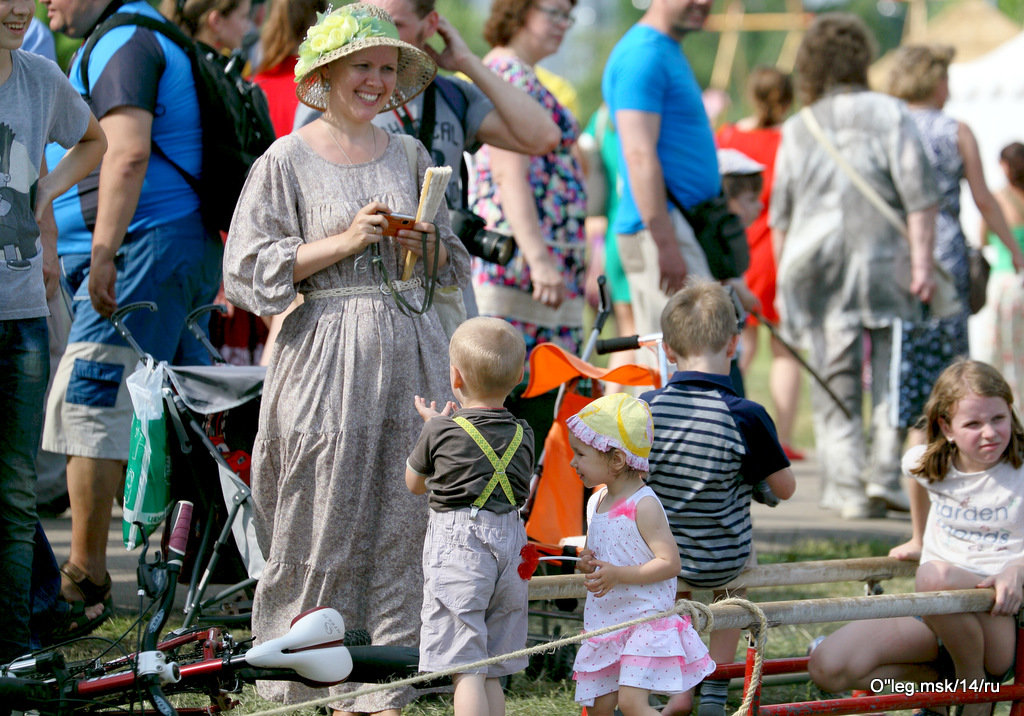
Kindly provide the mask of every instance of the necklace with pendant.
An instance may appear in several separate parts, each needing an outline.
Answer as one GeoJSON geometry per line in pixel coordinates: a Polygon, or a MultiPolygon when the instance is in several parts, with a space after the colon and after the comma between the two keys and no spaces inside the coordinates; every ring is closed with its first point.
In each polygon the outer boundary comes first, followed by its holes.
{"type": "MultiPolygon", "coordinates": [[[[355,163],[350,157],[341,144],[335,135],[335,126],[325,119],[325,122],[328,127],[328,134],[341,153],[342,153],[349,165],[354,165],[355,163]]],[[[376,131],[371,127],[371,134],[373,142],[373,151],[371,157],[372,158],[376,157],[377,146],[376,137],[376,131]]]]}

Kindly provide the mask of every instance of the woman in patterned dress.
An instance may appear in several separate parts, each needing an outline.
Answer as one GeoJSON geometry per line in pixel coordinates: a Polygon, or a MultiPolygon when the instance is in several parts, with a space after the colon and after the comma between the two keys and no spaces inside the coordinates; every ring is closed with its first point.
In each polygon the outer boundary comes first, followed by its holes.
{"type": "Polygon", "coordinates": [[[970,128],[942,111],[949,96],[948,69],[954,55],[954,48],[943,45],[908,45],[898,49],[889,80],[888,92],[906,101],[922,139],[926,153],[933,168],[941,196],[936,224],[934,253],[936,261],[953,276],[962,307],[960,314],[944,319],[957,325],[955,355],[968,356],[967,320],[969,316],[969,274],[967,242],[960,224],[960,183],[966,178],[974,201],[987,225],[1012,252],[1014,266],[1019,270],[1024,269],[1024,257],[1012,236],[1002,211],[985,180],[977,142],[970,128]]]}
{"type": "MultiPolygon", "coordinates": [[[[414,179],[403,143],[371,124],[374,116],[415,96],[434,77],[435,65],[423,52],[401,41],[387,13],[371,5],[352,4],[322,15],[299,50],[296,90],[301,101],[324,112],[321,118],[277,140],[252,168],[231,224],[224,261],[225,289],[230,301],[261,316],[281,313],[300,292],[307,299],[286,318],[269,361],[252,461],[252,484],[258,541],[268,561],[258,583],[253,608],[253,632],[260,641],[286,633],[292,618],[315,605],[336,607],[351,628],[367,628],[375,644],[417,645],[422,590],[420,549],[426,530],[427,504],[404,487],[405,461],[423,425],[412,403],[413,395],[450,396],[447,338],[434,310],[418,316],[401,311],[392,296],[381,290],[383,266],[392,278],[402,273],[403,249],[422,254],[421,239],[427,240],[427,256],[418,263],[412,280],[393,286],[414,306],[424,301],[423,270],[437,250],[440,285],[466,285],[469,274],[468,253],[451,231],[446,208],[395,237],[383,235],[387,212],[416,214],[421,180],[431,163],[423,146],[418,147],[418,181],[414,179]]],[[[346,702],[346,684],[335,688],[337,713],[385,713],[396,716],[413,695],[410,689],[377,693],[346,702]]],[[[291,703],[324,693],[291,682],[262,682],[261,696],[291,703]]]]}
{"type": "MultiPolygon", "coordinates": [[[[485,145],[476,156],[476,173],[472,198],[475,212],[485,219],[489,227],[513,234],[518,248],[511,262],[503,267],[473,258],[473,282],[480,314],[505,318],[523,332],[528,352],[539,343],[554,342],[575,355],[581,346],[584,293],[585,204],[582,169],[571,151],[581,132],[577,120],[538,79],[533,65],[556,52],[572,22],[573,0],[495,0],[483,34],[493,49],[484,58],[485,64],[504,79],[527,92],[549,111],[562,133],[562,140],[552,152],[543,156],[528,156],[485,145]]],[[[522,406],[513,395],[509,408],[532,423],[538,445],[543,442],[551,422],[551,404],[522,406]]]]}

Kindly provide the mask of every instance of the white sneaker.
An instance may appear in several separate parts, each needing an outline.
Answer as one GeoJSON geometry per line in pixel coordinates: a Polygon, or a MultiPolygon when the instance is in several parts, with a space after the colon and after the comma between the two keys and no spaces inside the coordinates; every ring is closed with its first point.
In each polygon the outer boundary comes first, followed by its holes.
{"type": "Polygon", "coordinates": [[[878,484],[868,484],[865,489],[865,493],[868,498],[874,498],[882,501],[885,505],[887,509],[902,512],[909,512],[910,508],[909,497],[903,490],[888,488],[878,484]]]}

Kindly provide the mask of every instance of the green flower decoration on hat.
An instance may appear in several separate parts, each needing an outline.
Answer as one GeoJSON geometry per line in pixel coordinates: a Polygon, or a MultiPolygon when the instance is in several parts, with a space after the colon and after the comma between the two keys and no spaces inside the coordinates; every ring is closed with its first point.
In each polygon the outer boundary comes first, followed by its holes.
{"type": "Polygon", "coordinates": [[[296,94],[303,103],[322,111],[326,109],[329,88],[319,73],[312,72],[317,68],[365,48],[380,46],[393,46],[399,50],[398,75],[395,91],[390,101],[381,111],[388,111],[406,102],[421,92],[436,74],[436,66],[432,59],[419,49],[400,40],[398,32],[389,15],[377,6],[360,3],[354,3],[317,14],[317,21],[308,31],[298,50],[298,58],[295,69],[296,94]]]}
{"type": "Polygon", "coordinates": [[[342,47],[355,39],[374,37],[388,37],[395,40],[400,39],[395,26],[379,18],[358,11],[354,12],[348,9],[352,6],[345,6],[339,9],[317,14],[317,23],[308,30],[306,37],[298,49],[298,60],[295,67],[295,74],[298,79],[315,66],[320,58],[342,47]]]}

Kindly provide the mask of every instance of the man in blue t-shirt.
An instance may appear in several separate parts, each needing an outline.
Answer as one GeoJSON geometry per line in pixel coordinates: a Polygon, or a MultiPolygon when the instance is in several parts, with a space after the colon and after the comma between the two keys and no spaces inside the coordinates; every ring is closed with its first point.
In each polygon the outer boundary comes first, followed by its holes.
{"type": "MultiPolygon", "coordinates": [[[[101,35],[88,60],[88,88],[83,77],[80,53],[72,62],[68,78],[88,102],[108,138],[108,149],[98,170],[53,202],[62,272],[75,302],[68,346],[55,375],[47,407],[43,448],[68,456],[67,473],[72,516],[71,556],[62,567],[62,593],[73,608],[61,637],[88,632],[110,614],[110,579],[105,567],[111,503],[122,482],[128,453],[132,408],[125,381],[140,359],[107,319],[119,305],[150,300],[158,306],[156,317],[137,311],[124,322],[140,346],[158,360],[182,364],[209,363],[210,357],[184,327],[186,313],[214,299],[220,281],[221,241],[202,228],[198,198],[185,179],[155,147],[192,176],[199,176],[202,144],[198,102],[189,57],[164,35],[126,24],[101,35]]],[[[74,38],[88,38],[107,17],[122,12],[161,16],[144,0],[46,0],[50,28],[74,38]]],[[[47,164],[54,167],[63,152],[52,145],[47,152],[47,164]]]]}
{"type": "Polygon", "coordinates": [[[612,230],[617,234],[621,260],[628,279],[637,332],[641,334],[658,332],[661,312],[669,296],[682,287],[687,274],[711,276],[707,261],[683,215],[669,203],[669,192],[686,209],[718,195],[721,188],[713,136],[696,80],[679,44],[686,33],[701,30],[711,7],[711,0],[653,0],[648,10],[615,46],[606,64],[602,84],[603,96],[611,111],[621,140],[621,155],[625,189],[612,230]]]}

